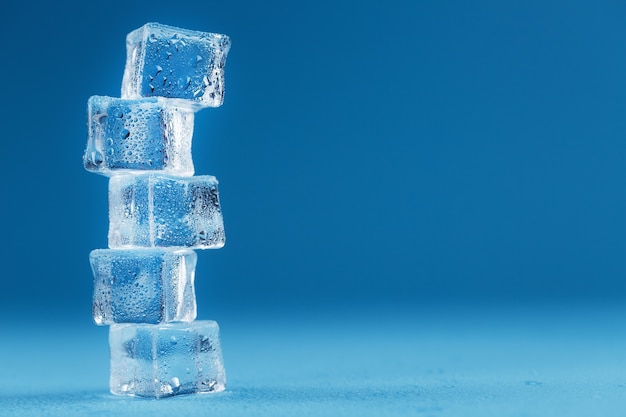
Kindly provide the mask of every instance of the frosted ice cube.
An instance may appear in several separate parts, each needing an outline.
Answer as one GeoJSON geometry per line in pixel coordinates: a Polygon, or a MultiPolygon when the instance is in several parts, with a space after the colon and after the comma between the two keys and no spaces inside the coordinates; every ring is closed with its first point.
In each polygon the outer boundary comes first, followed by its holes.
{"type": "Polygon", "coordinates": [[[129,33],[126,39],[127,55],[121,93],[123,98],[133,98],[157,96],[183,100],[188,105],[196,108],[217,107],[222,104],[224,93],[224,66],[230,46],[229,36],[219,34],[195,31],[154,23],[148,23],[129,33]]]}
{"type": "Polygon", "coordinates": [[[157,398],[183,394],[219,392],[225,390],[226,378],[222,356],[218,324],[214,321],[198,321],[190,323],[175,323],[159,325],[133,324],[115,324],[110,327],[109,338],[111,363],[110,382],[110,391],[116,395],[135,396],[157,398]]]}
{"type": "Polygon", "coordinates": [[[90,261],[94,277],[93,310],[93,319],[97,325],[106,325],[117,323],[150,323],[155,324],[175,321],[190,322],[196,318],[196,304],[194,288],[194,279],[197,256],[194,251],[185,249],[181,250],[148,249],[124,250],[98,249],[91,252],[90,261]]]}
{"type": "Polygon", "coordinates": [[[108,242],[110,248],[159,247],[185,247],[196,249],[221,248],[225,242],[224,226],[219,200],[217,179],[211,176],[179,177],[151,174],[145,175],[116,175],[109,179],[109,227],[108,242]]]}
{"type": "Polygon", "coordinates": [[[131,100],[102,96],[91,96],[88,102],[88,140],[83,160],[86,170],[110,176],[119,171],[134,171],[159,170],[176,175],[191,176],[194,172],[191,150],[191,146],[194,124],[194,112],[174,106],[169,100],[161,98],[150,98],[131,100]]]}

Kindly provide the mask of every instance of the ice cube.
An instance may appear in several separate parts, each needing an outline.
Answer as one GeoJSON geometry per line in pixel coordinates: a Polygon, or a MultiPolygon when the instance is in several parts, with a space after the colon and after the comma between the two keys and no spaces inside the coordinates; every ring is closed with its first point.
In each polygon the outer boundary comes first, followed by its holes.
{"type": "Polygon", "coordinates": [[[221,248],[225,242],[224,227],[218,192],[218,182],[214,176],[177,177],[153,174],[143,175],[116,175],[109,179],[109,229],[108,240],[109,248],[166,247],[185,247],[197,249],[221,248]]]}
{"type": "Polygon", "coordinates": [[[119,250],[98,249],[91,252],[90,261],[94,277],[93,310],[93,319],[97,325],[109,325],[115,323],[150,323],[154,324],[177,321],[189,322],[196,318],[196,304],[194,288],[194,279],[197,256],[194,251],[186,249],[177,250],[153,249],[119,250]]]}
{"type": "Polygon", "coordinates": [[[194,113],[187,109],[178,108],[169,100],[161,98],[149,98],[129,100],[104,96],[92,96],[88,101],[88,140],[83,160],[85,168],[90,171],[109,176],[121,171],[135,171],[158,170],[175,175],[190,176],[194,173],[191,150],[191,146],[194,124],[194,113]]]}
{"type": "Polygon", "coordinates": [[[127,56],[122,85],[122,98],[133,98],[158,96],[181,100],[181,105],[187,105],[197,109],[205,107],[217,107],[222,104],[224,93],[224,66],[230,46],[230,39],[226,35],[188,30],[156,23],[149,23],[129,33],[126,38],[127,56]]]}
{"type": "Polygon", "coordinates": [[[118,395],[158,398],[183,394],[219,392],[225,390],[226,378],[222,356],[218,324],[214,321],[197,321],[190,323],[174,323],[158,325],[136,324],[115,324],[110,327],[109,336],[111,365],[110,380],[110,389],[113,394],[118,395]]]}

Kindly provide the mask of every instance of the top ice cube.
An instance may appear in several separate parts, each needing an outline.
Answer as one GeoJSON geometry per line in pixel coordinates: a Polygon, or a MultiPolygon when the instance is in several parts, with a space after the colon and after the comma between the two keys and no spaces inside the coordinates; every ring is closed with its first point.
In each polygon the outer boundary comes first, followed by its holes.
{"type": "Polygon", "coordinates": [[[227,54],[230,48],[230,39],[227,35],[195,31],[154,23],[148,23],[126,35],[127,56],[122,85],[122,98],[129,99],[157,96],[181,100],[180,105],[187,105],[196,109],[207,107],[218,107],[223,103],[224,89],[224,67],[227,54]]]}

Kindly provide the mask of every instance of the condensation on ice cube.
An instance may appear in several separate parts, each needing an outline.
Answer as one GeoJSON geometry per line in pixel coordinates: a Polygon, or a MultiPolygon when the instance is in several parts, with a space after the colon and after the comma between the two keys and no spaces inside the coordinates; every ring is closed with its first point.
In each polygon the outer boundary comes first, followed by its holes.
{"type": "Polygon", "coordinates": [[[110,389],[113,394],[118,395],[158,398],[184,394],[205,393],[215,393],[225,390],[226,380],[219,334],[219,328],[216,322],[207,320],[188,323],[174,323],[161,325],[115,324],[110,327],[109,336],[111,366],[110,381],[110,389]]]}
{"type": "Polygon", "coordinates": [[[158,96],[181,100],[180,106],[185,105],[197,110],[206,107],[218,107],[223,103],[224,93],[224,68],[227,55],[230,48],[230,40],[228,36],[214,33],[194,31],[156,23],[149,23],[129,33],[126,38],[127,56],[122,85],[122,98],[134,98],[158,96]]]}
{"type": "Polygon", "coordinates": [[[217,179],[213,176],[178,177],[152,174],[144,175],[116,175],[109,179],[109,231],[108,238],[109,248],[115,249],[145,247],[185,247],[193,249],[215,249],[223,247],[225,240],[224,226],[219,199],[217,179]]]}
{"type": "Polygon", "coordinates": [[[185,176],[190,176],[194,174],[191,148],[194,125],[194,114],[191,110],[177,107],[169,100],[161,98],[149,98],[130,100],[103,96],[92,96],[88,101],[88,140],[83,159],[84,167],[90,171],[109,176],[122,172],[162,171],[169,174],[185,176]]]}
{"type": "Polygon", "coordinates": [[[94,277],[93,310],[93,321],[99,325],[109,325],[115,323],[141,323],[190,322],[196,318],[196,304],[194,288],[194,281],[197,256],[194,251],[186,249],[175,250],[165,249],[146,249],[124,250],[98,249],[90,252],[90,261],[94,277]]]}

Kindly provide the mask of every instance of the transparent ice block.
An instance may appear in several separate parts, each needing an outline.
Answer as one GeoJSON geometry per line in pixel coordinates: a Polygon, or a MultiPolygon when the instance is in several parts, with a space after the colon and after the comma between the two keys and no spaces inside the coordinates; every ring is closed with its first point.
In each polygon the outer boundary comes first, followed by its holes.
{"type": "Polygon", "coordinates": [[[179,321],[190,322],[196,318],[196,302],[194,288],[194,280],[197,255],[191,250],[144,249],[126,250],[97,249],[90,253],[90,262],[94,276],[93,315],[94,322],[99,325],[109,325],[115,323],[150,323],[154,324],[179,321]]]}
{"type": "Polygon", "coordinates": [[[194,112],[176,107],[170,100],[159,98],[150,98],[131,100],[102,96],[91,96],[88,102],[88,140],[83,159],[85,169],[93,172],[109,176],[122,171],[136,171],[159,170],[173,175],[190,176],[194,173],[191,150],[194,122],[194,112]]]}
{"type": "Polygon", "coordinates": [[[220,249],[225,243],[224,227],[218,192],[218,183],[215,177],[211,176],[177,177],[152,174],[144,175],[116,175],[109,179],[109,226],[108,243],[110,248],[165,247],[185,247],[193,249],[220,249]]]}
{"type": "Polygon", "coordinates": [[[115,324],[110,327],[109,336],[111,365],[110,380],[110,389],[113,394],[120,395],[158,398],[183,394],[220,392],[225,389],[226,379],[222,356],[218,324],[214,321],[197,321],[190,323],[175,323],[159,325],[131,324],[115,324]]]}
{"type": "Polygon", "coordinates": [[[122,85],[122,98],[133,98],[157,96],[181,100],[181,105],[187,105],[197,109],[205,107],[217,107],[222,104],[224,95],[224,66],[230,46],[230,39],[226,35],[188,30],[156,23],[149,23],[129,33],[126,38],[127,56],[122,85]]]}

